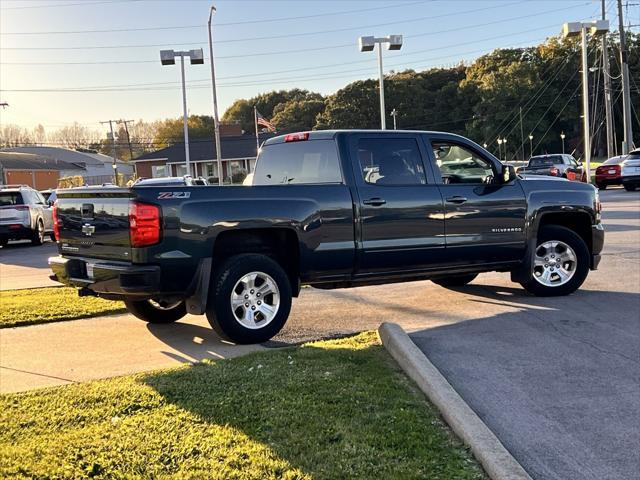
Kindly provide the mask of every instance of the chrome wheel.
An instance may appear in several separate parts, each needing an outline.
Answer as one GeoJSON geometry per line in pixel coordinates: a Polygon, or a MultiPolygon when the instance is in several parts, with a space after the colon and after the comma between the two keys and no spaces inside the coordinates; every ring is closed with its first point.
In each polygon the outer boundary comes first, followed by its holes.
{"type": "Polygon", "coordinates": [[[262,272],[252,272],[243,276],[235,285],[231,293],[230,303],[233,314],[236,320],[243,326],[250,329],[257,329],[262,328],[269,324],[275,317],[278,311],[280,303],[280,293],[277,285],[273,278],[267,274],[262,272]]]}
{"type": "Polygon", "coordinates": [[[538,246],[536,250],[533,269],[533,278],[542,285],[549,287],[554,287],[566,284],[575,275],[577,264],[577,257],[573,249],[567,244],[561,241],[547,241],[538,246]]]}

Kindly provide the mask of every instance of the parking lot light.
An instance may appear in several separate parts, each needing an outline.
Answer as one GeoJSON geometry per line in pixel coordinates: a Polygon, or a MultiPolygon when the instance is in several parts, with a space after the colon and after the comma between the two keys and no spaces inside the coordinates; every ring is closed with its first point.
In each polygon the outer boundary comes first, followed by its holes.
{"type": "Polygon", "coordinates": [[[403,39],[402,35],[390,35],[386,37],[360,36],[358,42],[360,52],[366,52],[373,51],[377,43],[378,45],[378,56],[379,78],[380,111],[381,121],[381,129],[386,130],[385,98],[384,100],[384,80],[382,54],[382,44],[386,45],[388,50],[400,50],[403,43],[403,39]]]}

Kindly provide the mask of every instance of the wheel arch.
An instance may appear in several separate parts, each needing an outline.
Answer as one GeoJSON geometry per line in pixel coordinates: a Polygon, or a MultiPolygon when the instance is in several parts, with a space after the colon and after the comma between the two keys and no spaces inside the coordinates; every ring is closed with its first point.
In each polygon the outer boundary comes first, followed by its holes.
{"type": "Polygon", "coordinates": [[[592,232],[592,221],[590,216],[587,212],[574,211],[572,212],[551,212],[543,213],[539,219],[536,237],[539,235],[541,230],[546,226],[553,225],[568,228],[580,236],[587,246],[590,253],[593,253],[592,232]]]}

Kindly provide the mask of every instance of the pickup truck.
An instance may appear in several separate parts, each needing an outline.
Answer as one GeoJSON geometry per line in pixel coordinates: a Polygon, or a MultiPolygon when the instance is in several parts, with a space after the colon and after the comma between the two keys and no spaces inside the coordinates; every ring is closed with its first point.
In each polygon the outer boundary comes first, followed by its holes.
{"type": "Polygon", "coordinates": [[[549,179],[524,180],[479,145],[461,136],[446,133],[415,131],[336,130],[293,133],[268,139],[260,149],[251,186],[153,186],[60,190],[55,208],[55,227],[60,255],[48,260],[58,282],[79,287],[79,293],[123,301],[132,314],[150,323],[172,323],[187,314],[206,314],[213,328],[224,338],[237,343],[256,343],[268,340],[280,331],[289,316],[292,297],[297,297],[303,285],[329,289],[429,279],[444,287],[463,287],[483,271],[507,272],[531,294],[548,296],[567,295],[579,288],[590,270],[597,268],[604,240],[598,193],[592,185],[549,179]]]}
{"type": "Polygon", "coordinates": [[[572,155],[564,154],[551,154],[547,155],[540,155],[531,157],[526,167],[521,167],[517,169],[517,173],[523,175],[541,175],[558,177],[576,181],[585,181],[585,172],[583,166],[572,155]]]}

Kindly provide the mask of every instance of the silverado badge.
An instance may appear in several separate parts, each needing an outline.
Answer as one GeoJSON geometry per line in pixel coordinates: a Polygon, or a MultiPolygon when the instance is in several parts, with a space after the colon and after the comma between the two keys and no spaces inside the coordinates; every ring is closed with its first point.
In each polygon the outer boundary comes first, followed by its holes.
{"type": "Polygon", "coordinates": [[[87,223],[82,226],[82,233],[83,233],[87,236],[91,236],[94,232],[95,234],[95,226],[92,225],[88,223],[87,223]]]}

